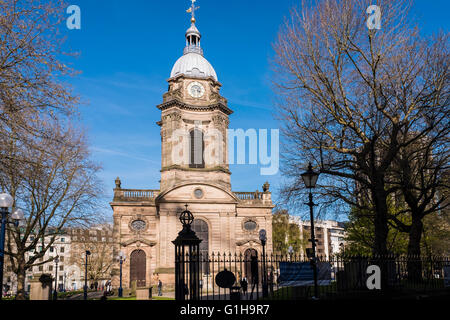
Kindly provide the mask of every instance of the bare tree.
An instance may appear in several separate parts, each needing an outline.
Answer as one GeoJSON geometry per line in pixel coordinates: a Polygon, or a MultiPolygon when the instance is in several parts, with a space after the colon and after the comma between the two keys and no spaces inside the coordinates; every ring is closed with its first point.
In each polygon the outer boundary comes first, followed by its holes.
{"type": "Polygon", "coordinates": [[[25,271],[33,267],[50,261],[39,261],[54,242],[57,235],[65,228],[75,224],[89,223],[93,218],[93,208],[97,205],[96,200],[101,194],[101,185],[96,176],[100,167],[89,159],[89,152],[84,134],[73,127],[79,99],[61,78],[75,74],[73,70],[60,60],[65,54],[62,49],[64,40],[59,29],[64,26],[61,22],[65,19],[66,6],[63,1],[55,0],[46,1],[38,0],[6,0],[0,2],[0,137],[0,188],[11,194],[15,200],[14,206],[24,209],[27,220],[22,232],[18,234],[19,228],[10,227],[7,231],[7,246],[6,253],[9,257],[12,268],[18,278],[18,299],[24,299],[25,271]],[[25,252],[34,250],[36,254],[26,259],[25,252]],[[37,243],[42,243],[43,251],[35,251],[37,243]]]}
{"type": "Polygon", "coordinates": [[[102,225],[99,229],[106,234],[102,238],[97,237],[97,231],[96,228],[83,229],[81,235],[78,235],[76,241],[72,236],[71,251],[69,262],[70,264],[78,266],[81,270],[85,270],[85,253],[87,249],[92,253],[90,254],[87,269],[87,279],[93,283],[97,282],[100,280],[108,280],[111,278],[111,274],[113,263],[113,247],[111,242],[112,240],[112,226],[108,225],[102,225]],[[90,230],[96,233],[96,234],[93,238],[89,234],[90,230]]]}
{"type": "Polygon", "coordinates": [[[283,132],[285,136],[284,173],[292,179],[284,191],[287,198],[296,200],[304,194],[299,169],[305,168],[308,161],[313,162],[328,179],[321,179],[321,194],[328,197],[330,202],[337,201],[362,211],[370,212],[373,218],[375,239],[373,253],[386,255],[389,216],[388,199],[400,190],[400,186],[392,183],[390,170],[399,152],[426,138],[435,130],[448,125],[448,71],[445,55],[436,48],[448,48],[446,37],[423,39],[409,14],[410,1],[378,1],[382,15],[382,30],[369,30],[366,24],[367,17],[366,10],[373,2],[366,0],[325,0],[318,2],[312,1],[300,10],[293,9],[289,19],[283,25],[274,48],[276,52],[274,67],[276,74],[275,86],[280,97],[280,117],[284,124],[283,132]]]}
{"type": "Polygon", "coordinates": [[[58,127],[52,127],[53,135],[50,139],[42,138],[35,141],[40,147],[33,149],[17,144],[11,149],[12,158],[35,159],[25,165],[16,165],[13,160],[1,176],[2,189],[7,190],[15,200],[14,206],[22,208],[25,212],[26,220],[25,225],[20,233],[18,228],[11,226],[7,230],[7,243],[6,254],[10,260],[13,271],[18,275],[18,299],[23,298],[26,271],[34,266],[45,264],[51,260],[39,261],[64,229],[76,225],[86,225],[92,222],[101,215],[96,214],[97,202],[102,193],[101,184],[96,175],[99,170],[99,166],[89,160],[89,153],[83,135],[73,129],[63,130],[58,127]],[[34,250],[36,254],[27,257],[26,252],[34,250]],[[39,243],[43,250],[35,250],[39,243]]]}
{"type": "Polygon", "coordinates": [[[404,148],[399,151],[392,167],[391,183],[398,186],[400,190],[398,199],[407,204],[406,208],[397,213],[398,215],[391,217],[392,225],[400,230],[409,234],[408,254],[413,255],[421,255],[421,242],[424,226],[423,220],[428,215],[436,213],[443,213],[449,205],[446,193],[442,193],[442,190],[448,190],[450,186],[444,174],[449,171],[449,163],[450,151],[448,147],[448,134],[450,131],[450,126],[447,125],[439,130],[434,136],[429,135],[425,138],[416,143],[409,148],[404,148]],[[397,218],[404,215],[410,216],[410,223],[405,223],[405,219],[397,218]],[[440,134],[445,131],[445,135],[440,134]]]}
{"type": "MultiPolygon", "coordinates": [[[[408,263],[408,276],[412,279],[422,279],[422,266],[420,261],[413,258],[421,255],[421,245],[424,228],[425,217],[434,214],[436,219],[441,219],[449,205],[447,195],[443,190],[448,190],[450,186],[445,176],[449,169],[450,151],[448,147],[450,127],[447,119],[447,125],[435,129],[424,138],[407,148],[403,148],[398,152],[391,170],[391,183],[398,186],[400,190],[397,199],[408,205],[396,215],[390,217],[391,223],[394,227],[401,231],[409,234],[408,253],[412,259],[408,263]],[[401,218],[406,215],[408,219],[401,218]]],[[[450,232],[447,225],[447,234],[450,232]]]]}
{"type": "Polygon", "coordinates": [[[53,119],[74,114],[79,98],[72,94],[70,87],[59,80],[63,76],[69,76],[76,73],[59,58],[69,54],[61,50],[64,40],[59,29],[63,26],[62,22],[65,17],[66,6],[63,1],[57,0],[44,1],[40,0],[7,0],[0,3],[0,139],[13,135],[17,139],[26,143],[30,133],[34,136],[45,135],[45,126],[36,125],[42,115],[53,119]]]}

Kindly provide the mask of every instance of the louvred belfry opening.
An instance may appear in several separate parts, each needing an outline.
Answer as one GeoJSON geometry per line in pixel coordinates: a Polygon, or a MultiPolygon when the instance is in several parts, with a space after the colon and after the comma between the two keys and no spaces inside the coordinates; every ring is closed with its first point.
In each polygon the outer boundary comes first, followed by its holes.
{"type": "Polygon", "coordinates": [[[204,136],[202,131],[200,130],[195,129],[190,132],[190,168],[205,168],[204,153],[204,136]]]}

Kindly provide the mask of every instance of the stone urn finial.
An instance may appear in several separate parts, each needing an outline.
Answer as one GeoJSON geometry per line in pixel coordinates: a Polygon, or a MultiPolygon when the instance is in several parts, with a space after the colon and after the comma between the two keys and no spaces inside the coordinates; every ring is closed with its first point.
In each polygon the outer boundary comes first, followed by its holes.
{"type": "Polygon", "coordinates": [[[263,190],[265,193],[269,191],[270,185],[268,182],[269,181],[266,181],[263,186],[263,190]]]}
{"type": "Polygon", "coordinates": [[[115,181],[116,189],[121,189],[121,181],[119,177],[117,177],[115,181]]]}

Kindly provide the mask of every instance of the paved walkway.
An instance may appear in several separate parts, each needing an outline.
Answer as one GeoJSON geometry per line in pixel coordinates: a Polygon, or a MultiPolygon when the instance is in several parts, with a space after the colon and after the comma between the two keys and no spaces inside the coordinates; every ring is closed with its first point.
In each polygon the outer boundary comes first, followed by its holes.
{"type": "MultiPolygon", "coordinates": [[[[99,299],[103,296],[103,292],[101,291],[98,291],[94,292],[88,292],[88,297],[86,297],[90,300],[91,299],[99,299]]],[[[66,300],[83,300],[84,298],[84,293],[79,293],[65,299],[66,300]]]]}

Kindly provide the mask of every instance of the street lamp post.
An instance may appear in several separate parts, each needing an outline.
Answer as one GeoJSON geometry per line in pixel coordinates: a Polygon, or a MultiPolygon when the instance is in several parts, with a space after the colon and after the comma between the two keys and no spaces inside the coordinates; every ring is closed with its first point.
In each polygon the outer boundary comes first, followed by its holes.
{"type": "Polygon", "coordinates": [[[291,246],[289,246],[288,250],[291,263],[292,261],[293,247],[291,246]]]}
{"type": "MultiPolygon", "coordinates": [[[[6,228],[6,224],[11,223],[7,221],[7,216],[9,212],[9,208],[13,206],[14,200],[9,194],[3,193],[0,196],[1,225],[0,236],[0,300],[2,299],[3,293],[3,286],[4,264],[4,251],[6,228]]],[[[17,209],[11,214],[11,219],[14,220],[14,225],[18,226],[20,220],[23,220],[24,216],[22,209],[17,209]]]]}
{"type": "Polygon", "coordinates": [[[183,301],[187,299],[192,300],[200,300],[200,263],[199,246],[202,240],[198,238],[191,226],[194,220],[192,212],[188,210],[188,204],[185,204],[186,209],[180,214],[179,219],[182,225],[183,226],[176,239],[172,241],[175,248],[175,299],[178,301],[183,301]]]}
{"type": "Polygon", "coordinates": [[[56,256],[55,260],[54,258],[55,264],[55,286],[53,294],[53,300],[57,300],[57,294],[58,278],[58,270],[59,256],[56,256]]]}
{"type": "Polygon", "coordinates": [[[312,260],[314,280],[314,292],[315,296],[314,298],[318,298],[317,270],[316,249],[316,245],[314,223],[314,218],[313,209],[314,205],[312,193],[312,189],[315,188],[319,175],[320,174],[313,171],[311,163],[309,163],[308,170],[301,175],[307,189],[309,189],[309,202],[305,204],[310,207],[311,234],[311,238],[310,240],[312,244],[312,260]]]}
{"type": "Polygon", "coordinates": [[[262,287],[263,291],[263,298],[269,297],[268,296],[268,292],[267,277],[266,266],[265,251],[266,239],[267,241],[266,235],[266,231],[263,229],[261,229],[259,233],[259,238],[261,242],[262,246],[262,250],[263,250],[262,254],[263,258],[263,283],[262,287]]]}
{"type": "Polygon", "coordinates": [[[88,256],[92,253],[88,250],[86,250],[85,253],[85,277],[84,294],[84,300],[87,300],[87,272],[88,260],[88,256]]]}
{"type": "Polygon", "coordinates": [[[123,296],[122,279],[122,270],[123,262],[125,261],[126,257],[123,251],[120,251],[119,253],[119,257],[118,257],[120,264],[120,273],[119,282],[120,280],[118,292],[118,297],[122,297],[123,296]]]}

